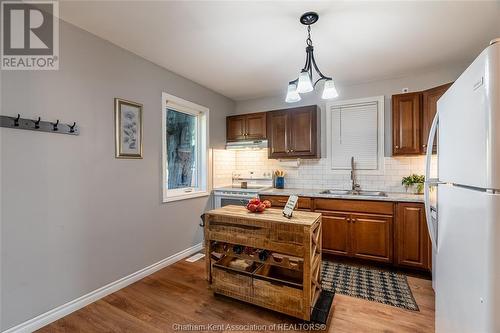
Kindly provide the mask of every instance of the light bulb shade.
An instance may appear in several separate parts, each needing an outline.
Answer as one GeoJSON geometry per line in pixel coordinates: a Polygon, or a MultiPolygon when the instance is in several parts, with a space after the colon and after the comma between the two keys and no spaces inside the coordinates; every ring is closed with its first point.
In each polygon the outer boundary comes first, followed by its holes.
{"type": "Polygon", "coordinates": [[[335,86],[334,81],[330,79],[325,81],[324,88],[322,95],[322,99],[330,99],[338,97],[339,95],[335,86]]]}
{"type": "Polygon", "coordinates": [[[287,91],[287,93],[285,101],[288,103],[292,103],[297,102],[301,100],[301,98],[297,91],[297,85],[294,83],[289,83],[287,91]]]}
{"type": "Polygon", "coordinates": [[[313,87],[311,79],[308,72],[306,71],[301,71],[298,78],[297,92],[300,93],[305,93],[313,91],[313,87]]]}

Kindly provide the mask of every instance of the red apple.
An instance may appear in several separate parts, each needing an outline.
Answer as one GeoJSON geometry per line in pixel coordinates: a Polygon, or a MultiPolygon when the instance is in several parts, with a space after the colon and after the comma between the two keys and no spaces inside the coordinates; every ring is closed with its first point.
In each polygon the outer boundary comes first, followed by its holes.
{"type": "Polygon", "coordinates": [[[256,211],[258,212],[262,212],[266,209],[266,205],[263,203],[261,203],[257,206],[256,211]]]}
{"type": "Polygon", "coordinates": [[[266,207],[266,208],[270,208],[272,205],[270,201],[269,200],[265,200],[261,203],[264,203],[266,207]]]}
{"type": "Polygon", "coordinates": [[[251,212],[256,212],[256,211],[258,207],[259,206],[252,203],[249,203],[247,207],[247,209],[251,212]]]}
{"type": "Polygon", "coordinates": [[[260,204],[260,199],[258,198],[253,198],[252,199],[251,198],[249,202],[250,204],[254,204],[256,205],[260,204]]]}

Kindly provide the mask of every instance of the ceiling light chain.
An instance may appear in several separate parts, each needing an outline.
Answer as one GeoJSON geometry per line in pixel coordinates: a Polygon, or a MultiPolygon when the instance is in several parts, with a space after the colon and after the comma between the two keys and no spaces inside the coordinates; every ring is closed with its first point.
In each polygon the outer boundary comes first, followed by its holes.
{"type": "Polygon", "coordinates": [[[315,87],[319,81],[324,80],[325,82],[322,97],[324,99],[329,99],[337,97],[339,96],[332,78],[326,76],[319,70],[314,57],[314,49],[311,37],[311,25],[317,21],[319,17],[317,13],[313,12],[307,12],[301,16],[300,21],[302,24],[307,25],[306,54],[306,62],[297,79],[289,82],[287,91],[286,102],[291,103],[296,102],[301,100],[300,93],[306,93],[314,90],[315,87]],[[313,84],[313,67],[319,77],[313,84]]]}

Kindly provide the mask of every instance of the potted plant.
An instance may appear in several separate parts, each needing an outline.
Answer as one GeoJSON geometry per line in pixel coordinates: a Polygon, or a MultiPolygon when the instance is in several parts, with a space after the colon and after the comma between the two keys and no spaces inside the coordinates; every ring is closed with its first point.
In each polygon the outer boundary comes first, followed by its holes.
{"type": "Polygon", "coordinates": [[[407,176],[402,178],[402,183],[405,187],[405,188],[407,192],[409,188],[412,188],[414,194],[422,194],[424,185],[425,177],[426,176],[422,175],[413,174],[409,176],[407,176]]]}

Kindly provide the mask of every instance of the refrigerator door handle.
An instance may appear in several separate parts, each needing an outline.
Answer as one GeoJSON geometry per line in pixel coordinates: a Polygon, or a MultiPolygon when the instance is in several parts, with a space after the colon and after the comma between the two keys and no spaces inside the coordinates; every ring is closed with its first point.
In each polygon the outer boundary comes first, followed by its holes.
{"type": "MultiPolygon", "coordinates": [[[[427,145],[426,150],[426,163],[425,174],[424,193],[424,197],[426,220],[429,233],[433,248],[438,252],[437,239],[437,233],[434,227],[433,217],[431,213],[431,209],[437,213],[435,207],[431,207],[430,202],[430,189],[431,185],[436,185],[440,183],[437,179],[430,178],[431,160],[434,141],[436,134],[438,126],[439,118],[439,111],[437,111],[432,123],[430,131],[427,145]]],[[[437,214],[435,214],[437,220],[437,214]]]]}

